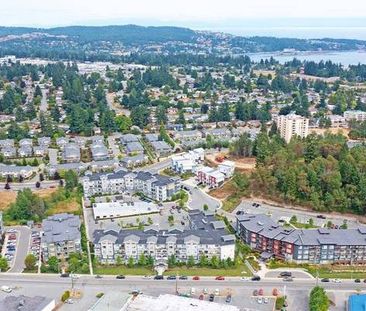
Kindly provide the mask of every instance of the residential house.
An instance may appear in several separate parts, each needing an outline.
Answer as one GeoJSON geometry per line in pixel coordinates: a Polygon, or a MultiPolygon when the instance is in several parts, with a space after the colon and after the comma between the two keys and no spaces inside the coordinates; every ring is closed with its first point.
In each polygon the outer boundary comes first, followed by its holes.
{"type": "Polygon", "coordinates": [[[93,160],[96,161],[106,160],[109,158],[109,154],[108,150],[104,144],[99,142],[95,142],[97,143],[93,143],[90,148],[91,150],[93,160]]]}
{"type": "Polygon", "coordinates": [[[173,151],[172,147],[169,145],[164,141],[153,141],[149,143],[151,144],[153,148],[155,153],[160,157],[162,156],[166,156],[172,153],[173,151]]]}
{"type": "Polygon", "coordinates": [[[127,143],[125,147],[126,152],[130,154],[133,153],[143,153],[144,151],[144,149],[142,145],[138,142],[129,142],[131,143],[127,143]]]}
{"type": "Polygon", "coordinates": [[[18,156],[23,157],[29,157],[33,155],[33,150],[32,145],[25,144],[21,146],[20,146],[18,150],[18,156]]]}
{"type": "Polygon", "coordinates": [[[63,151],[63,161],[64,161],[68,163],[74,162],[72,163],[79,162],[81,157],[80,148],[77,144],[73,143],[69,143],[65,145],[63,151]]]}

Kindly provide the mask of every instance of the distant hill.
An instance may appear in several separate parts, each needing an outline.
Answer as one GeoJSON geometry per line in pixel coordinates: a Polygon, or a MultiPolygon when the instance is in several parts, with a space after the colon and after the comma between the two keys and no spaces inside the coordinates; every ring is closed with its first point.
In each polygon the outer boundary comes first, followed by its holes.
{"type": "Polygon", "coordinates": [[[20,35],[37,32],[52,35],[62,35],[75,38],[83,42],[106,41],[114,42],[119,41],[128,44],[141,44],[149,42],[161,43],[171,41],[175,41],[192,42],[196,40],[197,34],[195,31],[186,28],[176,27],[146,27],[134,25],[124,25],[120,26],[74,26],[51,28],[47,29],[43,28],[5,27],[0,27],[0,36],[11,35],[20,35]]]}
{"type": "MultiPolygon", "coordinates": [[[[146,27],[134,25],[122,25],[118,26],[74,26],[51,28],[1,27],[0,28],[0,55],[12,54],[22,57],[28,56],[49,57],[55,59],[89,59],[91,54],[94,58],[106,59],[106,55],[114,48],[110,47],[115,43],[121,43],[125,45],[142,47],[157,44],[163,44],[177,41],[189,45],[184,47],[172,44],[165,47],[164,54],[175,53],[192,52],[197,54],[204,52],[203,54],[214,53],[220,54],[224,46],[225,52],[241,53],[256,52],[274,52],[286,49],[293,49],[301,51],[315,51],[319,50],[338,51],[366,49],[366,41],[345,39],[332,39],[328,38],[318,39],[278,38],[270,37],[243,37],[220,33],[197,31],[180,27],[146,27]],[[101,53],[105,54],[102,58],[101,53]]],[[[139,51],[148,51],[143,48],[139,51]]]]}

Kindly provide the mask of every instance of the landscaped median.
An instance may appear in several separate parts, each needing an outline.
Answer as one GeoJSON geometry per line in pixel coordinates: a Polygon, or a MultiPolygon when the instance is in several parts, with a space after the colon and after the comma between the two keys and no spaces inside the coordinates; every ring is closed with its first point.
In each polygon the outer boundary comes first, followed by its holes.
{"type": "Polygon", "coordinates": [[[315,277],[323,278],[346,279],[366,279],[366,266],[358,266],[336,265],[319,265],[299,264],[281,261],[279,260],[272,260],[268,262],[267,267],[270,269],[276,269],[281,268],[285,269],[287,268],[296,269],[296,268],[305,270],[315,277]]]}

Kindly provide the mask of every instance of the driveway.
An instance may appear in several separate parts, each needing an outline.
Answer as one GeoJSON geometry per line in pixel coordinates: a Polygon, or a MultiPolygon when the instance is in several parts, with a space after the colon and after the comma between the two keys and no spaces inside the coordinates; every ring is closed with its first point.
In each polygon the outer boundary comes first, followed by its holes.
{"type": "Polygon", "coordinates": [[[210,196],[203,191],[198,187],[194,186],[194,184],[191,179],[190,179],[186,181],[182,181],[182,185],[190,191],[190,197],[188,202],[188,206],[192,209],[203,209],[204,204],[208,204],[209,210],[213,210],[213,211],[219,208],[220,208],[220,201],[210,196]]]}
{"type": "Polygon", "coordinates": [[[10,227],[15,229],[18,231],[17,244],[15,258],[14,263],[10,270],[7,272],[17,273],[21,273],[24,269],[25,268],[24,261],[29,251],[29,247],[31,234],[31,230],[28,227],[24,226],[18,226],[14,227],[10,227]]]}
{"type": "Polygon", "coordinates": [[[49,164],[52,165],[57,165],[58,163],[57,159],[58,151],[59,150],[55,149],[49,148],[48,150],[49,160],[49,164]]]}

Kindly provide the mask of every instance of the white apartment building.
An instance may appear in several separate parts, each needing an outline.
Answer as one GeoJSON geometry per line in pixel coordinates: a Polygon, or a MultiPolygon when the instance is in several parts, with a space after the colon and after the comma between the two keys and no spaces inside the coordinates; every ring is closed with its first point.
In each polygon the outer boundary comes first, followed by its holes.
{"type": "Polygon", "coordinates": [[[203,255],[209,260],[214,256],[221,260],[225,260],[229,258],[234,259],[235,255],[235,236],[227,233],[225,229],[225,224],[221,221],[217,221],[212,213],[207,212],[205,213],[196,210],[190,212],[189,216],[190,220],[190,226],[188,229],[172,228],[168,230],[158,230],[154,228],[148,228],[143,231],[135,230],[120,230],[119,232],[112,230],[96,230],[94,233],[94,245],[95,255],[99,262],[106,264],[115,264],[118,257],[124,262],[128,262],[129,258],[133,258],[136,262],[142,254],[146,257],[150,256],[156,261],[167,261],[170,256],[174,255],[178,261],[185,262],[192,257],[197,263],[203,255]]]}
{"type": "Polygon", "coordinates": [[[119,194],[126,191],[133,192],[140,192],[152,199],[158,201],[164,201],[170,199],[175,193],[181,189],[180,179],[141,171],[137,172],[132,172],[121,170],[119,170],[113,173],[103,173],[87,175],[82,179],[83,188],[85,197],[89,197],[97,195],[104,195],[119,194]]]}
{"type": "Polygon", "coordinates": [[[293,136],[298,136],[302,138],[304,138],[308,136],[309,119],[303,117],[295,114],[289,114],[287,115],[279,115],[276,120],[277,126],[279,132],[281,137],[282,137],[288,144],[293,136]]]}
{"type": "Polygon", "coordinates": [[[176,172],[182,174],[182,173],[191,172],[195,173],[197,166],[202,163],[203,163],[204,159],[204,149],[202,148],[197,148],[181,155],[173,156],[171,159],[171,168],[176,172]]]}
{"type": "Polygon", "coordinates": [[[352,121],[350,120],[361,121],[366,121],[366,113],[365,111],[355,110],[348,110],[344,112],[344,117],[347,122],[352,121]]]}

